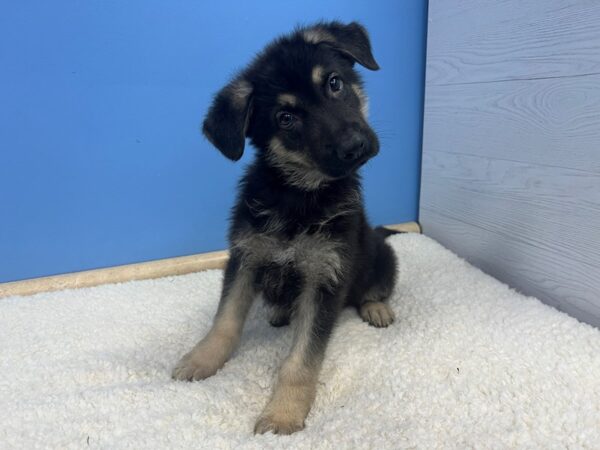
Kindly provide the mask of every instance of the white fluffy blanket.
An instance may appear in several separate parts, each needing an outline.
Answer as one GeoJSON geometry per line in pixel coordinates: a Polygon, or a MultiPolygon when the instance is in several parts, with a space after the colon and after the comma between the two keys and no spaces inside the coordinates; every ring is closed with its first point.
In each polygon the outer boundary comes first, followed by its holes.
{"type": "Polygon", "coordinates": [[[169,375],[174,364],[208,329],[218,301],[222,271],[211,271],[183,276],[0,300],[0,448],[105,448],[109,449],[224,448],[334,448],[426,448],[600,448],[600,332],[532,299],[521,295],[471,266],[425,236],[410,234],[390,237],[400,262],[398,286],[391,303],[398,320],[386,330],[369,327],[350,308],[343,313],[329,346],[321,374],[316,401],[303,431],[290,436],[252,435],[253,423],[267,400],[278,366],[287,352],[291,339],[289,327],[278,329],[269,326],[260,303],[251,311],[239,349],[221,371],[205,381],[190,383],[172,381],[169,375]]]}

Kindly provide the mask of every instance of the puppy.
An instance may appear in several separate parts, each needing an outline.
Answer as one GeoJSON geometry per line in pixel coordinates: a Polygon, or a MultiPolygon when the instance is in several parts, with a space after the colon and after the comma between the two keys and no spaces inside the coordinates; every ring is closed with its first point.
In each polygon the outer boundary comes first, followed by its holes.
{"type": "Polygon", "coordinates": [[[277,327],[293,322],[294,338],[291,350],[281,367],[271,397],[255,425],[255,432],[289,434],[301,429],[315,397],[317,380],[327,344],[340,310],[347,305],[354,306],[363,320],[376,327],[386,327],[394,321],[394,313],[385,302],[395,286],[396,262],[393,251],[383,240],[390,230],[370,228],[365,215],[358,169],[380,151],[377,136],[367,122],[368,103],[360,77],[353,67],[355,62],[371,70],[378,70],[366,30],[357,23],[329,22],[299,29],[274,41],[245,69],[216,95],[203,124],[203,132],[213,145],[232,161],[240,160],[247,137],[256,149],[256,155],[241,181],[237,201],[233,209],[229,234],[230,256],[225,272],[220,303],[210,332],[174,367],[173,378],[179,380],[200,380],[215,374],[227,361],[238,343],[246,316],[255,297],[260,293],[271,308],[270,324],[277,327]]]}

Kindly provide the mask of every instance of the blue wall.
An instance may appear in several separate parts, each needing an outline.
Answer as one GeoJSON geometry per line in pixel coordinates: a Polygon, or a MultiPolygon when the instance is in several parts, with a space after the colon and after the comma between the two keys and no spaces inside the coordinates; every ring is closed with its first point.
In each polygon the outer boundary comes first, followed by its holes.
{"type": "Polygon", "coordinates": [[[226,217],[233,200],[237,179],[253,152],[248,150],[241,163],[234,164],[224,159],[199,133],[198,128],[213,93],[275,35],[288,31],[296,24],[320,19],[361,20],[370,31],[375,56],[383,70],[374,73],[363,70],[371,100],[371,121],[381,137],[382,151],[364,170],[365,190],[369,215],[374,223],[395,223],[417,219],[424,64],[426,0],[261,2],[135,1],[56,1],[4,2],[0,18],[0,282],[183,255],[225,248],[226,217]]]}

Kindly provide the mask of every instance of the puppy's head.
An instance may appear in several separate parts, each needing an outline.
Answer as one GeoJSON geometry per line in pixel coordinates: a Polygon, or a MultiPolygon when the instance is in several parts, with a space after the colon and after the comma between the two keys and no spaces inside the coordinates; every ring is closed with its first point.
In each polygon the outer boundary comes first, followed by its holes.
{"type": "Polygon", "coordinates": [[[259,151],[258,156],[284,175],[291,184],[313,190],[328,181],[345,177],[353,173],[379,151],[378,139],[367,122],[368,101],[362,87],[361,79],[353,67],[356,62],[372,71],[379,68],[372,54],[368,36],[364,28],[356,23],[345,24],[330,22],[299,29],[290,35],[278,39],[271,44],[244,70],[217,94],[203,124],[203,133],[228,159],[237,160],[242,156],[246,136],[250,138],[253,144],[259,151]]]}

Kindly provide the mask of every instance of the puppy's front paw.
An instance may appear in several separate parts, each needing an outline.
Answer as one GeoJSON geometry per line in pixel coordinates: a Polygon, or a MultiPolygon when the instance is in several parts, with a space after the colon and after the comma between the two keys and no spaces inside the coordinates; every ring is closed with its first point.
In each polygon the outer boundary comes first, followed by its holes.
{"type": "Polygon", "coordinates": [[[288,414],[284,415],[272,414],[263,414],[258,419],[255,426],[254,431],[255,434],[263,434],[270,431],[275,434],[280,434],[289,435],[304,428],[304,419],[299,417],[294,417],[288,414]]]}
{"type": "Polygon", "coordinates": [[[359,313],[363,320],[376,327],[386,327],[395,321],[395,316],[393,311],[388,304],[381,302],[366,302],[360,306],[359,313]]]}
{"type": "Polygon", "coordinates": [[[200,349],[196,348],[182,357],[172,372],[172,378],[176,380],[185,381],[191,381],[204,379],[213,375],[224,365],[212,355],[208,354],[200,349]]]}

